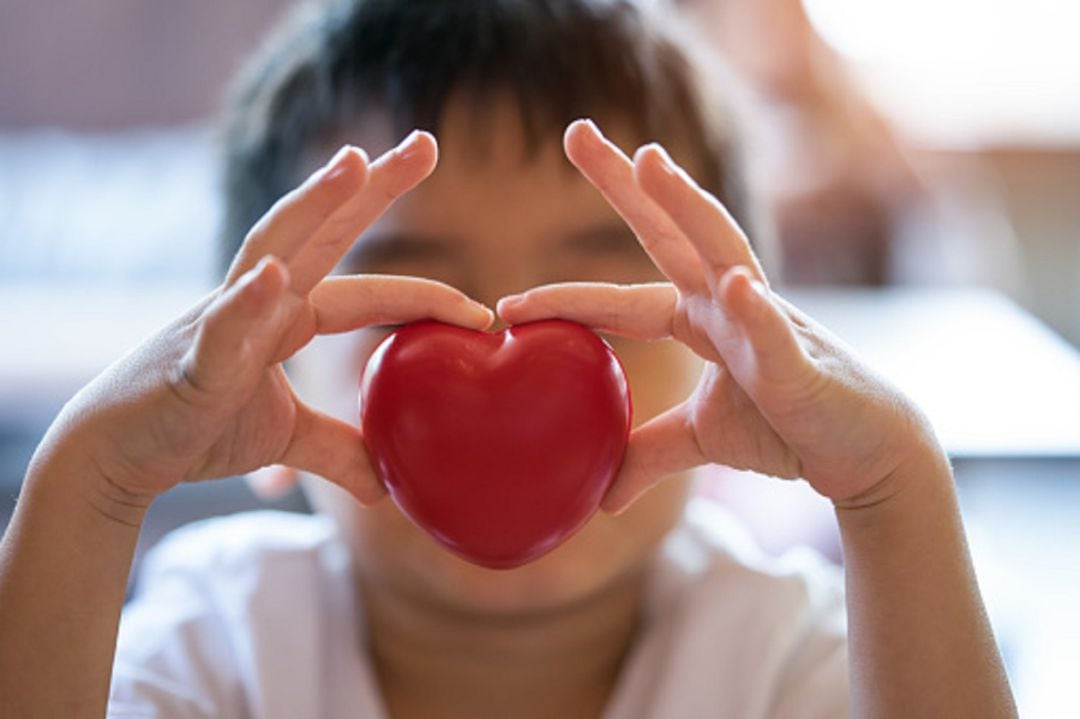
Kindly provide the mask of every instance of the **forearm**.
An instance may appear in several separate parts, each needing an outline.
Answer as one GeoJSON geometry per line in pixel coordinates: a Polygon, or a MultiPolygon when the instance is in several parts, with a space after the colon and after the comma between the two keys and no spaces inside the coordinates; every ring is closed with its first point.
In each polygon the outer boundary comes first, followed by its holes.
{"type": "Polygon", "coordinates": [[[30,467],[12,522],[0,546],[0,691],[7,716],[104,717],[120,613],[131,563],[145,505],[116,493],[94,476],[92,470],[42,449],[30,467]]]}
{"type": "Polygon", "coordinates": [[[845,556],[852,689],[855,715],[870,717],[1008,717],[1017,715],[1003,667],[981,599],[967,549],[950,468],[941,453],[927,452],[922,462],[890,478],[901,490],[864,503],[836,506],[845,556]]]}

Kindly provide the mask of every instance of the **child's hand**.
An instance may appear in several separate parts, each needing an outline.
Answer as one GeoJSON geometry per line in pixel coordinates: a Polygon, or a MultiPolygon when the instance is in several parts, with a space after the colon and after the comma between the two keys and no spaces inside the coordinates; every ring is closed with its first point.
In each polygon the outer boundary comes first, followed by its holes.
{"type": "Polygon", "coordinates": [[[641,243],[671,283],[629,286],[582,283],[555,284],[501,300],[497,311],[508,322],[519,323],[556,315],[605,331],[639,339],[675,338],[708,361],[700,382],[691,398],[634,430],[622,472],[605,499],[603,508],[616,512],[665,475],[706,463],[717,463],[786,478],[804,477],[819,493],[839,503],[859,504],[878,500],[896,490],[888,480],[899,466],[927,452],[940,452],[926,421],[909,401],[859,363],[839,340],[771,291],[744,234],[716,199],[701,189],[656,145],[642,147],[631,161],[601,135],[591,122],[579,121],[569,126],[565,140],[567,156],[631,226],[641,243]]]}
{"type": "Polygon", "coordinates": [[[91,496],[97,501],[142,505],[181,481],[230,476],[276,462],[312,472],[339,483],[365,504],[377,500],[384,491],[371,470],[358,429],[309,408],[293,394],[280,363],[320,334],[343,332],[373,324],[393,324],[426,317],[480,329],[490,324],[492,312],[450,287],[427,280],[387,276],[347,276],[326,278],[360,233],[398,197],[424,179],[435,166],[437,152],[433,137],[418,132],[370,165],[363,152],[346,147],[326,166],[277,203],[251,230],[221,287],[91,383],[67,406],[44,442],[42,454],[65,457],[104,480],[91,496]]]}

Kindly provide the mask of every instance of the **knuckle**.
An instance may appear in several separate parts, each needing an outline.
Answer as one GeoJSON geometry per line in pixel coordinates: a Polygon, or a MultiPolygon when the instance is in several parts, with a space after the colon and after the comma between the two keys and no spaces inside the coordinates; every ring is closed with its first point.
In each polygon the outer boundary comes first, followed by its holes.
{"type": "Polygon", "coordinates": [[[195,341],[181,357],[171,367],[166,377],[166,385],[175,396],[186,404],[201,404],[203,399],[212,394],[205,379],[206,367],[206,344],[203,338],[202,329],[197,333],[195,341]]]}
{"type": "Polygon", "coordinates": [[[232,303],[224,302],[219,304],[215,303],[204,316],[198,326],[195,335],[193,344],[194,350],[201,355],[214,348],[224,340],[227,333],[229,316],[232,303]]]}
{"type": "Polygon", "coordinates": [[[357,228],[357,217],[352,213],[331,213],[324,218],[311,245],[315,250],[335,249],[346,241],[353,239],[357,228]]]}

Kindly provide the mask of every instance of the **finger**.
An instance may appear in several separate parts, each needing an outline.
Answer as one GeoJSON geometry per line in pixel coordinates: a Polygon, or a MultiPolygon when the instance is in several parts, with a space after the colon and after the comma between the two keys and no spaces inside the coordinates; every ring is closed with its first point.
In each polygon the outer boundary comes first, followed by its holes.
{"type": "Polygon", "coordinates": [[[296,486],[298,479],[296,470],[280,465],[270,465],[246,474],[245,479],[252,492],[260,499],[264,501],[273,501],[279,499],[289,493],[296,486]]]}
{"type": "Polygon", "coordinates": [[[259,371],[271,363],[273,351],[279,341],[282,330],[279,314],[275,312],[288,284],[288,271],[280,261],[272,257],[265,257],[256,267],[244,275],[210,304],[202,315],[194,343],[181,361],[181,371],[185,382],[199,394],[212,398],[223,394],[242,393],[251,388],[261,377],[259,371]]]}
{"type": "Polygon", "coordinates": [[[498,314],[506,323],[515,324],[556,317],[576,322],[598,330],[636,339],[653,340],[671,338],[673,317],[679,293],[671,283],[657,283],[633,285],[620,285],[604,283],[561,283],[531,289],[525,293],[502,298],[498,304],[498,314]]]}
{"type": "Polygon", "coordinates": [[[577,120],[568,127],[564,137],[564,146],[567,157],[598,190],[634,232],[642,246],[665,276],[686,291],[704,290],[705,286],[697,254],[673,222],[638,186],[634,179],[632,162],[615,145],[605,138],[590,120],[577,120]]]}
{"type": "Polygon", "coordinates": [[[432,319],[473,329],[487,329],[495,317],[490,309],[456,289],[440,282],[414,277],[386,275],[353,275],[326,278],[311,291],[310,300],[315,309],[318,334],[330,334],[344,332],[367,326],[397,324],[420,319],[432,319]]]}
{"type": "Polygon", "coordinates": [[[354,426],[314,410],[297,399],[296,428],[292,439],[280,460],[281,464],[320,476],[344,488],[364,506],[370,506],[386,495],[386,490],[378,478],[372,466],[359,430],[354,426]]]}
{"type": "Polygon", "coordinates": [[[330,273],[364,230],[368,227],[399,197],[417,185],[433,171],[437,161],[437,144],[431,133],[416,130],[395,147],[381,156],[371,164],[368,181],[353,197],[322,223],[289,261],[289,269],[293,276],[291,288],[294,293],[304,294],[330,273]]]}
{"type": "Polygon", "coordinates": [[[634,158],[634,173],[638,184],[649,197],[670,216],[685,237],[693,246],[715,282],[732,266],[741,265],[749,268],[757,281],[766,282],[765,275],[744,233],[721,203],[697,185],[683,169],[677,166],[659,145],[651,144],[638,149],[634,158]]]}
{"type": "Polygon", "coordinates": [[[302,184],[279,199],[250,230],[227,275],[226,286],[230,285],[251,269],[266,255],[274,255],[288,262],[319,228],[338,210],[360,191],[368,179],[368,160],[366,154],[358,148],[344,145],[329,162],[306,179],[302,184]]]}
{"type": "Polygon", "coordinates": [[[666,476],[704,464],[708,461],[702,453],[690,420],[689,405],[683,403],[644,423],[632,432],[620,472],[602,501],[601,508],[605,511],[616,514],[620,513],[651,487],[666,476]]]}
{"type": "Polygon", "coordinates": [[[728,271],[720,280],[716,293],[725,314],[738,328],[745,341],[721,343],[717,348],[738,384],[757,402],[761,395],[761,387],[767,386],[790,392],[807,385],[814,373],[814,366],[800,343],[795,329],[776,299],[764,285],[752,277],[747,268],[735,267],[728,271]]]}

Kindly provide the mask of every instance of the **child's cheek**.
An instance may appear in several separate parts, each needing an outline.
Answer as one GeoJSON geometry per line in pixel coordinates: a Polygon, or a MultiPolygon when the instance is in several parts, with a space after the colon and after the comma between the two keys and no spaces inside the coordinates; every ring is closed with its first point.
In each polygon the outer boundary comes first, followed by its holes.
{"type": "Polygon", "coordinates": [[[391,326],[369,328],[356,332],[353,337],[351,352],[352,360],[351,364],[357,373],[357,378],[366,365],[368,360],[380,342],[388,336],[395,328],[391,326]]]}
{"type": "Polygon", "coordinates": [[[351,360],[349,364],[350,369],[348,380],[356,392],[355,396],[358,401],[354,403],[358,410],[363,401],[360,391],[360,378],[369,359],[379,344],[393,331],[394,327],[389,327],[368,328],[355,333],[351,351],[351,360]]]}
{"type": "Polygon", "coordinates": [[[649,342],[616,337],[604,333],[603,338],[610,343],[621,361],[628,376],[634,413],[634,426],[638,425],[682,401],[694,390],[702,368],[702,361],[683,346],[671,340],[649,342]]]}
{"type": "Polygon", "coordinates": [[[620,284],[632,284],[665,281],[666,279],[643,252],[619,250],[619,251],[588,253],[570,253],[563,255],[550,272],[551,276],[546,282],[580,281],[585,282],[602,282],[620,284]]]}

